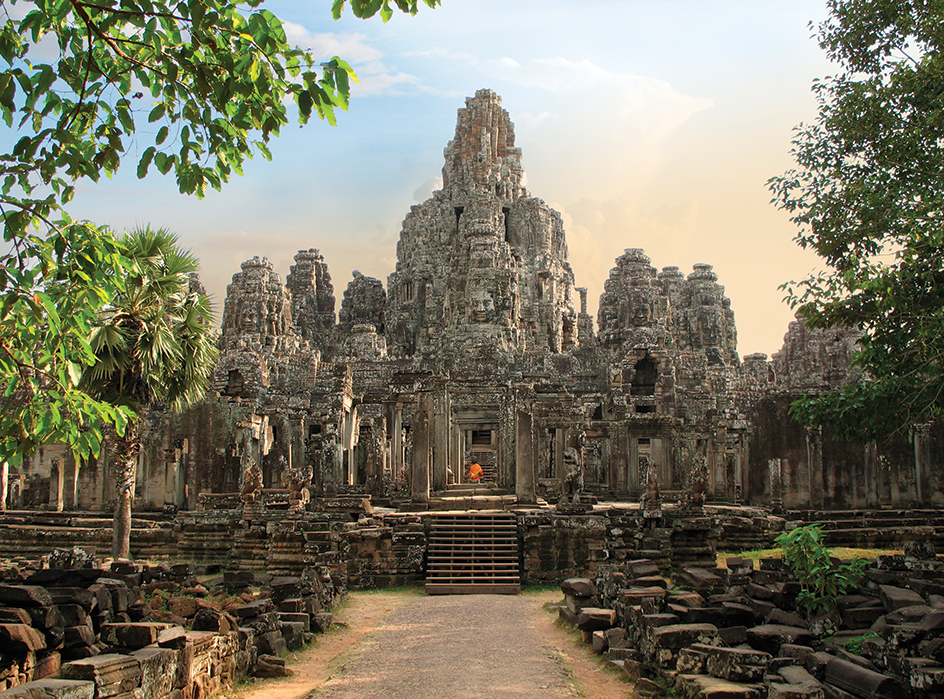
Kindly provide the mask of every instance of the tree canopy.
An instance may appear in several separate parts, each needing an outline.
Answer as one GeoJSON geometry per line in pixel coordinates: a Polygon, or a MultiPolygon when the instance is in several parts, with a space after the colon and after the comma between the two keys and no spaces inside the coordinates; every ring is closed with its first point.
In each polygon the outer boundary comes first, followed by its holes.
{"type": "Polygon", "coordinates": [[[790,412],[805,423],[833,425],[839,437],[861,440],[876,439],[940,417],[944,408],[944,4],[939,0],[829,0],[829,18],[818,27],[818,42],[838,68],[837,74],[813,82],[819,113],[814,123],[797,127],[792,151],[797,167],[769,181],[776,202],[800,228],[795,241],[820,255],[827,270],[785,285],[790,303],[808,325],[816,327],[843,326],[862,329],[861,343],[853,361],[866,372],[866,380],[836,392],[795,402],[790,412]]]}
{"type": "MultiPolygon", "coordinates": [[[[0,217],[5,245],[0,257],[0,387],[3,393],[0,415],[0,460],[15,463],[38,444],[54,440],[69,442],[80,457],[97,453],[101,440],[100,424],[113,423],[121,432],[130,415],[127,410],[92,398],[76,386],[82,368],[95,362],[87,339],[97,312],[113,295],[125,261],[122,246],[107,230],[90,222],[74,222],[66,212],[77,182],[109,176],[130,157],[140,178],[154,171],[175,176],[180,192],[203,197],[208,187],[219,189],[254,153],[270,158],[267,143],[293,118],[303,125],[314,115],[333,124],[336,110],[348,108],[353,70],[340,58],[319,57],[289,44],[281,21],[255,0],[0,0],[0,114],[14,146],[0,156],[0,217]]],[[[355,16],[389,19],[395,9],[415,14],[419,0],[351,0],[355,16]]],[[[347,1],[334,0],[331,11],[338,18],[347,1]]],[[[422,0],[430,8],[440,0],[422,0]]]]}

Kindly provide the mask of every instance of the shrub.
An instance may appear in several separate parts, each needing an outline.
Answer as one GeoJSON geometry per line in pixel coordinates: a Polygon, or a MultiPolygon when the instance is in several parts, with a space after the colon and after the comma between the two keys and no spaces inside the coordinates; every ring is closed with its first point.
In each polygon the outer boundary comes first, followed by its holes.
{"type": "Polygon", "coordinates": [[[809,616],[829,609],[832,602],[854,584],[855,577],[861,574],[868,562],[864,559],[858,558],[847,564],[833,561],[828,550],[823,544],[824,534],[820,525],[811,523],[780,534],[775,541],[783,548],[783,557],[796,576],[801,586],[797,601],[809,616]]]}

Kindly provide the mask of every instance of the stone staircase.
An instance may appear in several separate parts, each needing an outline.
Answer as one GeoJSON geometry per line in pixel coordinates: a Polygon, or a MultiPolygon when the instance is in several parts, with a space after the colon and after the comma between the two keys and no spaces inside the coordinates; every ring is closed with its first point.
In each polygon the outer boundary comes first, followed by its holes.
{"type": "Polygon", "coordinates": [[[427,594],[518,594],[520,590],[519,563],[519,549],[516,520],[514,514],[498,511],[477,511],[433,514],[427,556],[427,575],[425,589],[427,594]]]}

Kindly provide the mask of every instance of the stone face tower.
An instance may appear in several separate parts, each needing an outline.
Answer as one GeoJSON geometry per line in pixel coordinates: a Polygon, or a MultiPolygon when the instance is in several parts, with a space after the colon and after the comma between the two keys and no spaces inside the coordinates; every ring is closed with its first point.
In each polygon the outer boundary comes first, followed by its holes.
{"type": "Polygon", "coordinates": [[[443,189],[422,205],[413,207],[402,225],[396,271],[388,278],[387,334],[391,354],[409,356],[457,348],[492,350],[513,354],[540,349],[559,353],[577,345],[578,295],[568,262],[562,222],[559,214],[528,194],[522,185],[521,151],[514,146],[514,128],[506,111],[500,107],[500,97],[488,90],[479,90],[459,112],[455,137],[444,150],[443,189]]]}

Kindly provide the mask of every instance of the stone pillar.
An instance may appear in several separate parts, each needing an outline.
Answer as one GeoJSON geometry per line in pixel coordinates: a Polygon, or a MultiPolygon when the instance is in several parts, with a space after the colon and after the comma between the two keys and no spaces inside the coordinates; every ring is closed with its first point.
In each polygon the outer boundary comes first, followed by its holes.
{"type": "Polygon", "coordinates": [[[404,466],[403,461],[404,450],[402,430],[403,430],[402,419],[402,403],[397,403],[393,408],[392,432],[391,437],[391,466],[392,476],[394,481],[399,481],[404,466]]]}
{"type": "Polygon", "coordinates": [[[930,424],[920,424],[915,426],[913,436],[915,460],[915,499],[918,505],[927,505],[930,498],[930,471],[932,464],[930,449],[930,424]]]}
{"type": "Polygon", "coordinates": [[[564,452],[566,445],[566,437],[567,429],[558,427],[555,431],[554,452],[554,476],[558,481],[559,485],[558,489],[559,493],[563,487],[563,480],[565,476],[564,467],[564,452]]]}
{"type": "Polygon", "coordinates": [[[304,437],[303,433],[304,427],[301,417],[292,417],[287,422],[290,430],[288,464],[289,468],[304,470],[305,463],[304,448],[304,437]]]}
{"type": "Polygon", "coordinates": [[[769,500],[771,507],[776,510],[782,508],[783,502],[782,471],[782,464],[781,459],[777,458],[768,459],[769,489],[769,500]]]}
{"type": "Polygon", "coordinates": [[[865,502],[867,507],[878,507],[881,501],[879,494],[879,462],[877,446],[876,442],[870,442],[864,446],[864,458],[863,458],[865,473],[865,502]]]}
{"type": "Polygon", "coordinates": [[[429,499],[430,477],[430,453],[431,449],[429,423],[430,401],[428,394],[420,394],[412,426],[413,454],[411,474],[411,502],[415,505],[428,505],[429,499]]]}
{"type": "Polygon", "coordinates": [[[433,491],[445,491],[447,479],[446,471],[448,466],[448,451],[449,405],[448,394],[443,390],[437,392],[432,402],[433,408],[431,416],[430,431],[432,440],[430,478],[430,486],[433,491]]]}
{"type": "Polygon", "coordinates": [[[7,508],[7,503],[9,484],[9,464],[5,461],[0,464],[0,511],[5,511],[7,508]]]}
{"type": "Polygon", "coordinates": [[[527,411],[517,410],[515,495],[519,504],[533,504],[537,502],[535,485],[536,481],[535,466],[536,461],[535,457],[533,427],[532,417],[527,411]]]}
{"type": "Polygon", "coordinates": [[[51,507],[57,511],[63,511],[64,507],[64,469],[62,459],[56,458],[51,459],[50,480],[50,496],[49,503],[51,507]]]}
{"type": "Polygon", "coordinates": [[[824,505],[823,470],[822,428],[807,426],[806,431],[806,437],[810,493],[809,506],[813,509],[822,509],[824,505]]]}

